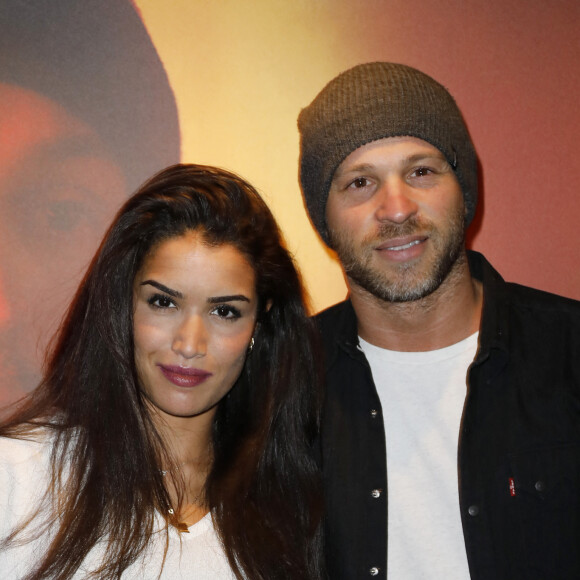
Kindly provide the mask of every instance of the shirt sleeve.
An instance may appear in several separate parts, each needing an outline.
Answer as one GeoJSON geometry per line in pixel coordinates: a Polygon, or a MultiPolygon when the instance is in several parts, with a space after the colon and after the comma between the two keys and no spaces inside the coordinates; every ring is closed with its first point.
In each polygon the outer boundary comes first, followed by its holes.
{"type": "MultiPolygon", "coordinates": [[[[28,519],[39,506],[46,492],[49,479],[50,467],[49,459],[50,455],[49,445],[45,442],[23,440],[0,437],[0,541],[4,540],[16,527],[28,519]]],[[[28,542],[13,544],[7,547],[0,545],[0,569],[3,578],[20,578],[38,557],[41,549],[42,538],[28,542]]]]}

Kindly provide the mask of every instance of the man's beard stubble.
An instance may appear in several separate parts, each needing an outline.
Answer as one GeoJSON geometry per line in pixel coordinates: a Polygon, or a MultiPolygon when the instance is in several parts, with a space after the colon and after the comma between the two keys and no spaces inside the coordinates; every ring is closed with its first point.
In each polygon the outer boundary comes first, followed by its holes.
{"type": "Polygon", "coordinates": [[[463,208],[458,208],[457,212],[449,218],[444,231],[439,230],[430,222],[420,220],[414,217],[402,224],[385,223],[381,224],[376,235],[365,238],[359,248],[355,248],[351,241],[342,233],[329,230],[329,236],[332,246],[337,253],[346,274],[352,281],[378,299],[388,302],[406,302],[415,301],[425,297],[437,290],[449,275],[458,259],[463,254],[465,229],[463,208]],[[372,263],[376,251],[373,247],[392,239],[416,234],[427,235],[435,251],[432,261],[424,267],[413,261],[398,264],[392,263],[391,272],[372,263]]]}

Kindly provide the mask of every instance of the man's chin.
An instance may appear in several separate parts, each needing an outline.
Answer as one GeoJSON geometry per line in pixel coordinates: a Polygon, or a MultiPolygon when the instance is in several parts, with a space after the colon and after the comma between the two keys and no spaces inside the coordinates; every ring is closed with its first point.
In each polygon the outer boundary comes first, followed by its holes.
{"type": "Polygon", "coordinates": [[[403,303],[414,302],[425,298],[437,290],[440,284],[437,280],[423,280],[419,283],[398,283],[394,284],[390,281],[386,282],[352,278],[351,276],[351,280],[365,291],[382,301],[396,303],[403,303]]]}

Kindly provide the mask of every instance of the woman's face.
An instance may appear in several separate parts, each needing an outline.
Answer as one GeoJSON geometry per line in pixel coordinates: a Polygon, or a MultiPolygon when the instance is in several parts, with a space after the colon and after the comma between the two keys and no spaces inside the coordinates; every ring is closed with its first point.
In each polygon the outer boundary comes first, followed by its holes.
{"type": "Polygon", "coordinates": [[[199,232],[191,231],[182,236],[167,240],[155,247],[146,258],[134,281],[134,326],[135,358],[141,389],[151,406],[168,420],[175,418],[189,418],[207,414],[213,415],[219,402],[229,391],[241,373],[256,322],[257,306],[256,284],[254,270],[243,255],[232,245],[206,246],[199,232]]]}

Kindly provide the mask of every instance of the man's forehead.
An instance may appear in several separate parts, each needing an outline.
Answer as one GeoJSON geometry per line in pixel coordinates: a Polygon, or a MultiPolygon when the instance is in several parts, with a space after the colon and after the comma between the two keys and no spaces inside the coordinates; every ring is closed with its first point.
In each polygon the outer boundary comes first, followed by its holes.
{"type": "Polygon", "coordinates": [[[445,160],[444,154],[438,149],[426,141],[417,137],[407,136],[398,136],[394,137],[388,137],[373,141],[365,144],[351,152],[340,164],[335,172],[333,179],[335,179],[346,172],[354,170],[369,168],[373,166],[372,158],[378,154],[382,156],[391,154],[407,161],[415,161],[425,158],[434,157],[440,159],[445,160]]]}

